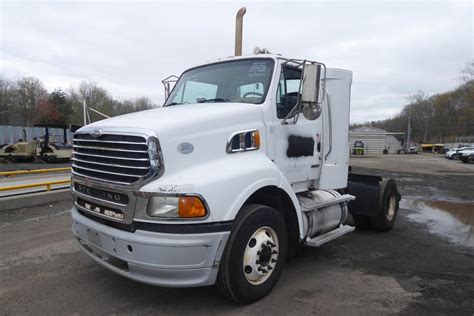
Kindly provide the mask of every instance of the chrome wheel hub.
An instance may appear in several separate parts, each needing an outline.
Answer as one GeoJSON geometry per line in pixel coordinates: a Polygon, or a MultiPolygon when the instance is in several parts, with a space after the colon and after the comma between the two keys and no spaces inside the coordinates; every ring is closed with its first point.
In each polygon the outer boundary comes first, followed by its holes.
{"type": "Polygon", "coordinates": [[[396,196],[394,192],[392,192],[388,195],[387,199],[387,203],[386,216],[387,220],[391,221],[395,215],[396,209],[396,196]]]}
{"type": "Polygon", "coordinates": [[[257,285],[266,281],[274,271],[277,263],[279,250],[279,244],[276,232],[271,227],[263,227],[255,231],[247,243],[244,254],[243,261],[243,267],[245,278],[252,284],[257,285]]]}

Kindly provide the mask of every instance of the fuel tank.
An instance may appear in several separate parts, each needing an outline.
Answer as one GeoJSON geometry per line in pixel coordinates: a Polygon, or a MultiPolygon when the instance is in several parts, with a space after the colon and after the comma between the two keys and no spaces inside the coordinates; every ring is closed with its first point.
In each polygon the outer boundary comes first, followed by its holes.
{"type": "Polygon", "coordinates": [[[329,204],[342,196],[340,193],[334,190],[315,190],[299,195],[298,199],[302,208],[304,211],[303,223],[306,233],[306,237],[313,238],[335,229],[345,222],[348,214],[347,202],[346,201],[339,203],[329,204]]]}

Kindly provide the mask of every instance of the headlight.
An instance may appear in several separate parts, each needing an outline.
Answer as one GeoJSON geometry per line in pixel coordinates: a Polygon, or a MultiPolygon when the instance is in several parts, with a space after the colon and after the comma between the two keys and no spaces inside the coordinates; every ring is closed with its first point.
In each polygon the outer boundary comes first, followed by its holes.
{"type": "Polygon", "coordinates": [[[258,130],[249,130],[246,131],[235,133],[230,137],[226,146],[226,153],[233,153],[257,150],[260,148],[260,134],[258,130]]]}
{"type": "Polygon", "coordinates": [[[151,217],[174,218],[195,218],[204,217],[207,215],[207,211],[201,199],[196,196],[181,196],[177,197],[163,196],[152,196],[148,204],[147,211],[147,215],[151,217]]]}
{"type": "Polygon", "coordinates": [[[149,139],[148,146],[148,152],[150,164],[151,169],[153,170],[153,174],[154,174],[159,177],[159,176],[163,175],[164,171],[164,166],[162,153],[161,149],[160,144],[157,138],[153,137],[149,139]]]}

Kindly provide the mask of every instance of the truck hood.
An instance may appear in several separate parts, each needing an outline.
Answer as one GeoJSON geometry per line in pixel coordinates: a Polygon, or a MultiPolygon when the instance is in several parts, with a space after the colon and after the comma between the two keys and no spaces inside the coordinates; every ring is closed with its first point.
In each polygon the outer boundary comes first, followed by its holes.
{"type": "MultiPolygon", "coordinates": [[[[106,133],[119,134],[138,134],[158,137],[164,163],[165,173],[160,179],[163,183],[170,181],[168,177],[172,177],[181,173],[186,173],[188,169],[204,164],[208,164],[221,159],[230,159],[225,149],[231,136],[239,132],[256,129],[261,131],[262,147],[265,147],[265,125],[263,119],[263,109],[260,105],[241,103],[209,103],[205,104],[190,104],[173,106],[138,112],[96,122],[81,128],[79,132],[90,132],[99,129],[106,133]],[[184,153],[179,150],[181,145],[193,148],[190,152],[184,153]]],[[[171,184],[177,184],[176,180],[172,180],[171,184]]]]}
{"type": "Polygon", "coordinates": [[[197,131],[201,132],[207,129],[216,129],[227,126],[242,123],[256,121],[262,121],[263,117],[263,112],[260,105],[244,103],[230,103],[214,103],[192,104],[178,105],[137,112],[95,122],[80,129],[80,132],[86,132],[98,128],[104,128],[108,130],[123,131],[132,130],[138,132],[142,130],[154,131],[158,136],[172,136],[169,134],[175,134],[191,133],[197,131]]]}

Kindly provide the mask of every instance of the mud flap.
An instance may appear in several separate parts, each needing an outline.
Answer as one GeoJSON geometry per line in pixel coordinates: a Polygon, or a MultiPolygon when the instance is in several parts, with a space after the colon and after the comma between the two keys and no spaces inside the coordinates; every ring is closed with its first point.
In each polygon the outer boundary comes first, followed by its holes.
{"type": "Polygon", "coordinates": [[[358,214],[370,216],[377,216],[377,206],[378,196],[380,189],[380,182],[382,181],[382,177],[378,176],[364,175],[350,173],[348,179],[348,185],[345,193],[355,196],[356,199],[348,203],[348,211],[352,214],[358,214]]]}

